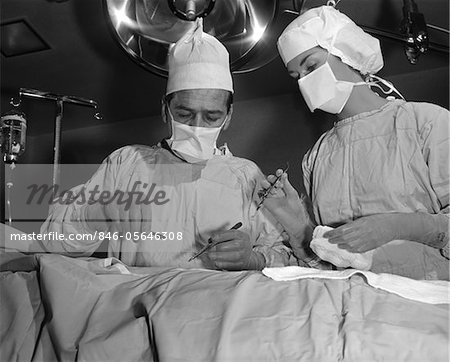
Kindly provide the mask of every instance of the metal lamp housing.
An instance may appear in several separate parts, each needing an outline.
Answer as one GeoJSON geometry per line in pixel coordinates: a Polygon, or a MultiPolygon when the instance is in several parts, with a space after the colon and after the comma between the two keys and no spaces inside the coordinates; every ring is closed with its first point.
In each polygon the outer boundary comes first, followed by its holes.
{"type": "Polygon", "coordinates": [[[270,28],[274,25],[279,1],[267,0],[198,0],[192,1],[180,0],[103,0],[115,36],[124,50],[136,61],[148,70],[162,76],[167,76],[167,57],[170,47],[186,33],[194,23],[181,17],[204,17],[203,24],[204,31],[214,36],[224,44],[230,55],[230,68],[235,73],[242,73],[256,69],[269,62],[276,57],[275,41],[270,28]],[[189,9],[193,11],[193,15],[188,15],[189,9]],[[196,4],[193,10],[192,3],[196,4]]]}

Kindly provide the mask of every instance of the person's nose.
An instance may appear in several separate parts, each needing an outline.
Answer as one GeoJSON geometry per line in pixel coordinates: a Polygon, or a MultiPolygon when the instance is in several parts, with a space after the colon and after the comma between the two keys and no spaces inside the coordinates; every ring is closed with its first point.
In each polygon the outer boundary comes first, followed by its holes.
{"type": "Polygon", "coordinates": [[[203,125],[203,121],[201,112],[197,112],[199,113],[196,113],[191,122],[191,126],[200,127],[203,125]]]}
{"type": "Polygon", "coordinates": [[[299,78],[300,80],[300,73],[296,71],[297,72],[292,72],[288,75],[292,76],[290,77],[293,78],[296,82],[299,78]]]}

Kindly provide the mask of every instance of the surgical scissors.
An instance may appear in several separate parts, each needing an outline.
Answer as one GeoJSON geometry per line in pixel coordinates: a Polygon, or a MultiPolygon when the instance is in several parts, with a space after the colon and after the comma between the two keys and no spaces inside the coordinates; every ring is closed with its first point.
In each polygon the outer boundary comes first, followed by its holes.
{"type": "Polygon", "coordinates": [[[286,165],[286,167],[280,175],[278,176],[277,177],[273,183],[272,182],[269,188],[268,188],[263,192],[261,191],[260,199],[261,199],[257,207],[257,211],[260,208],[265,200],[269,195],[272,190],[275,186],[277,182],[281,179],[282,175],[286,173],[288,171],[289,167],[289,162],[287,162],[286,165]]]}

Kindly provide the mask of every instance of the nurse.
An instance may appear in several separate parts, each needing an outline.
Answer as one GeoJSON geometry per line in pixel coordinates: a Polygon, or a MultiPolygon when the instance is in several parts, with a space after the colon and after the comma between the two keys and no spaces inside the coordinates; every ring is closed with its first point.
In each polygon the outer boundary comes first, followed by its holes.
{"type": "MultiPolygon", "coordinates": [[[[449,111],[434,104],[384,99],[373,92],[365,81],[382,68],[383,60],[378,40],[366,33],[350,19],[330,5],[308,10],[289,25],[278,39],[278,50],[290,76],[297,80],[302,95],[311,112],[317,109],[336,115],[334,127],[322,135],[304,157],[302,164],[305,188],[311,200],[315,221],[310,221],[303,202],[284,174],[281,179],[279,191],[264,203],[288,232],[291,245],[298,259],[310,265],[318,261],[309,248],[313,227],[318,224],[336,228],[323,235],[333,244],[353,253],[361,253],[376,249],[380,252],[374,254],[374,271],[385,271],[420,278],[448,278],[448,252],[449,230],[449,111]],[[393,240],[402,240],[396,251],[401,256],[397,266],[383,246],[393,240]]],[[[268,181],[273,181],[274,176],[269,176],[268,181]]]]}

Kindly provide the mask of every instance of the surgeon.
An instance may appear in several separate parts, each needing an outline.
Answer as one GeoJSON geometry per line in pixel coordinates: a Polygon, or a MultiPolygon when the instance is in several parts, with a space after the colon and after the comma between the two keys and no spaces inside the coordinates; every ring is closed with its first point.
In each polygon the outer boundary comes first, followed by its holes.
{"type": "Polygon", "coordinates": [[[192,29],[171,48],[168,59],[169,71],[166,94],[162,102],[162,117],[169,127],[170,137],[155,146],[127,146],[112,153],[88,182],[72,190],[72,194],[79,195],[63,205],[56,205],[41,229],[42,233],[56,231],[67,236],[59,245],[46,243],[46,248],[73,255],[90,255],[99,248],[102,241],[107,243],[107,253],[132,266],[161,266],[231,270],[260,270],[267,266],[282,266],[287,265],[291,251],[283,244],[282,230],[267,210],[257,211],[257,192],[264,177],[255,164],[245,159],[234,157],[226,146],[217,147],[216,142],[221,131],[227,128],[231,120],[233,89],[228,52],[218,40],[202,31],[202,24],[199,20],[192,29]],[[97,235],[95,240],[72,241],[67,235],[97,235]],[[208,243],[215,245],[198,257],[190,260],[194,254],[208,243]]]}
{"type": "Polygon", "coordinates": [[[369,86],[373,81],[373,77],[384,65],[378,40],[366,33],[349,18],[330,5],[309,9],[293,21],[278,38],[278,50],[290,76],[297,80],[300,91],[311,112],[319,110],[335,115],[336,120],[333,128],[322,135],[304,157],[302,164],[305,188],[312,203],[313,218],[308,217],[304,203],[281,170],[268,177],[265,187],[275,180],[275,176],[282,176],[271,197],[263,203],[282,224],[290,236],[290,242],[297,257],[307,263],[318,259],[309,247],[314,226],[318,224],[335,228],[323,235],[330,243],[352,253],[365,253],[374,249],[372,271],[389,272],[420,279],[448,278],[449,267],[448,258],[449,224],[449,125],[449,111],[434,104],[410,102],[403,100],[388,100],[373,92],[369,86]],[[399,239],[390,249],[386,244],[399,239]]]}

